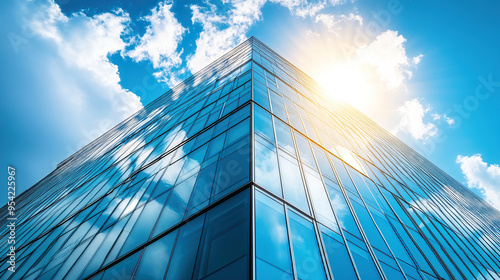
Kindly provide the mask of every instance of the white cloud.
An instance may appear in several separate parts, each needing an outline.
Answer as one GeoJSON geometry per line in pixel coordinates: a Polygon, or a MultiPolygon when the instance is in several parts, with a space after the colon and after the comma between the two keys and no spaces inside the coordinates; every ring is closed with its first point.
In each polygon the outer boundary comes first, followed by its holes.
{"type": "MultiPolygon", "coordinates": [[[[14,8],[19,20],[19,25],[26,25],[30,30],[30,37],[24,48],[23,59],[17,63],[28,61],[30,69],[39,69],[36,73],[27,72],[22,80],[29,80],[37,85],[35,92],[27,86],[18,85],[18,90],[30,100],[41,100],[39,105],[32,113],[41,117],[31,123],[33,130],[50,122],[52,129],[57,127],[60,132],[64,131],[64,137],[70,137],[65,141],[66,149],[60,149],[58,155],[60,161],[61,152],[68,156],[108,130],[115,124],[142,108],[139,96],[121,87],[118,66],[109,61],[109,56],[123,51],[128,43],[122,38],[128,35],[130,18],[128,14],[120,9],[114,11],[88,16],[82,12],[65,15],[57,4],[50,0],[22,2],[14,8]],[[52,100],[57,100],[57,106],[47,104],[52,100]]],[[[57,161],[55,157],[49,160],[57,161]]]]}
{"type": "Polygon", "coordinates": [[[17,1],[5,2],[0,9],[2,28],[7,34],[14,34],[16,41],[3,40],[0,46],[2,57],[2,66],[6,69],[0,78],[5,94],[3,103],[9,108],[5,112],[20,113],[13,119],[16,125],[9,129],[8,133],[11,137],[10,151],[5,158],[6,163],[16,163],[25,171],[24,186],[30,186],[54,169],[59,162],[81,148],[142,107],[139,97],[121,86],[118,68],[110,59],[120,53],[126,46],[130,28],[130,16],[121,9],[89,15],[84,11],[66,15],[57,4],[50,0],[37,1],[17,1]]]}
{"type": "Polygon", "coordinates": [[[449,117],[445,114],[441,114],[433,113],[431,115],[434,121],[435,120],[444,120],[447,124],[451,126],[452,125],[456,122],[455,121],[454,119],[449,117]]]}
{"type": "Polygon", "coordinates": [[[486,201],[495,207],[500,210],[500,166],[497,164],[489,164],[483,161],[481,154],[476,154],[470,157],[461,155],[457,156],[456,162],[460,164],[461,169],[467,181],[468,188],[475,188],[481,191],[486,201]]]}
{"type": "MultiPolygon", "coordinates": [[[[236,46],[237,44],[246,39],[246,34],[253,24],[261,19],[261,9],[268,0],[223,0],[224,6],[219,7],[207,1],[205,6],[197,5],[191,5],[193,24],[201,24],[202,31],[196,41],[196,49],[194,53],[187,56],[186,67],[193,73],[197,71],[236,46]]],[[[342,0],[322,1],[313,2],[302,0],[271,0],[271,2],[281,5],[289,9],[292,14],[304,18],[308,16],[313,17],[320,11],[326,7],[338,5],[342,0]]],[[[336,20],[341,21],[351,21],[362,22],[362,17],[351,13],[347,15],[339,15],[336,20]]]]}
{"type": "Polygon", "coordinates": [[[329,30],[333,31],[338,30],[343,28],[345,23],[347,22],[351,22],[356,23],[360,25],[363,25],[363,18],[358,14],[350,13],[347,15],[343,14],[339,15],[331,14],[318,14],[315,18],[315,22],[320,22],[326,26],[329,30]]]}
{"type": "MultiPolygon", "coordinates": [[[[320,11],[325,8],[326,5],[329,5],[324,1],[317,1],[295,0],[271,0],[271,2],[278,3],[283,6],[289,9],[292,14],[304,18],[307,16],[313,17],[320,11]]],[[[332,1],[330,4],[337,4],[337,1],[332,1]]]]}
{"type": "MultiPolygon", "coordinates": [[[[67,100],[73,100],[72,104],[80,106],[93,95],[98,94],[112,104],[113,111],[125,115],[129,115],[142,107],[139,97],[120,86],[120,79],[117,66],[109,61],[108,56],[123,50],[126,45],[121,36],[127,32],[127,27],[130,20],[129,15],[120,9],[113,12],[100,14],[89,17],[82,12],[76,13],[68,17],[62,13],[59,6],[52,1],[46,2],[27,2],[24,7],[26,21],[34,33],[54,43],[63,62],[76,71],[84,71],[82,77],[90,78],[90,82],[98,87],[99,91],[91,92],[78,89],[66,96],[67,100]]],[[[72,75],[67,72],[65,76],[72,75]]]]}
{"type": "Polygon", "coordinates": [[[144,35],[138,39],[139,42],[135,48],[125,53],[136,61],[148,60],[152,62],[154,68],[160,71],[154,73],[155,77],[161,82],[165,82],[168,86],[172,87],[179,82],[176,73],[172,70],[182,64],[181,55],[182,51],[177,51],[179,44],[186,29],[178,22],[171,10],[172,5],[171,1],[159,2],[158,6],[151,10],[151,14],[142,18],[149,23],[144,35]]]}
{"type": "Polygon", "coordinates": [[[455,124],[455,120],[451,118],[447,117],[446,118],[446,123],[447,121],[448,125],[452,125],[455,124]]]}
{"type": "Polygon", "coordinates": [[[411,68],[421,61],[422,54],[410,60],[407,56],[404,44],[406,40],[402,35],[398,35],[398,31],[387,30],[376,37],[373,42],[366,46],[362,46],[358,51],[358,56],[360,60],[374,67],[377,73],[390,89],[402,86],[407,78],[411,78],[412,73],[411,68]]]}
{"type": "Polygon", "coordinates": [[[261,13],[261,8],[264,4],[266,0],[254,0],[250,1],[240,0],[229,1],[231,8],[225,13],[219,14],[215,5],[208,3],[209,8],[192,5],[191,9],[193,13],[192,20],[193,24],[200,23],[203,29],[196,41],[196,49],[195,53],[187,57],[187,66],[192,73],[196,72],[237,45],[237,44],[245,39],[248,30],[254,22],[260,19],[261,13]]]}
{"type": "Polygon", "coordinates": [[[400,131],[410,134],[414,138],[418,140],[427,139],[430,137],[437,135],[438,130],[435,124],[430,122],[425,123],[424,118],[431,109],[430,105],[424,108],[419,99],[415,98],[407,101],[400,107],[397,110],[401,117],[400,122],[396,129],[396,133],[400,131]]]}
{"type": "MultiPolygon", "coordinates": [[[[227,0],[222,3],[229,4],[230,9],[219,8],[215,5],[208,2],[206,7],[195,5],[190,6],[193,14],[192,19],[193,24],[200,23],[203,29],[196,41],[196,52],[187,57],[187,68],[193,73],[199,70],[234,47],[246,38],[246,34],[252,25],[261,18],[261,8],[268,0],[227,0]]],[[[270,2],[276,3],[289,9],[292,14],[301,17],[311,16],[311,18],[328,5],[337,5],[340,1],[321,1],[313,2],[302,0],[271,0],[270,2]]],[[[361,20],[361,18],[353,14],[347,15],[340,15],[338,20],[361,20]]]]}
{"type": "Polygon", "coordinates": [[[423,56],[424,55],[420,54],[412,58],[412,61],[414,65],[418,64],[420,63],[423,56]]]}

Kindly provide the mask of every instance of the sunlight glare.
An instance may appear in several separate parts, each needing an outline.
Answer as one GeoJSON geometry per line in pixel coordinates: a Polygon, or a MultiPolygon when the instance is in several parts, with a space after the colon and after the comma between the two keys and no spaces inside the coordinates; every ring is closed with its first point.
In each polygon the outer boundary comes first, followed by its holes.
{"type": "Polygon", "coordinates": [[[367,98],[371,91],[368,85],[367,72],[363,69],[354,63],[350,63],[338,65],[328,66],[324,68],[315,76],[315,80],[324,88],[328,96],[334,100],[342,100],[354,106],[359,109],[361,109],[367,105],[368,98],[367,98]]]}
{"type": "Polygon", "coordinates": [[[368,175],[365,169],[353,152],[343,147],[344,146],[337,145],[336,148],[340,155],[341,159],[368,177],[368,175]]]}

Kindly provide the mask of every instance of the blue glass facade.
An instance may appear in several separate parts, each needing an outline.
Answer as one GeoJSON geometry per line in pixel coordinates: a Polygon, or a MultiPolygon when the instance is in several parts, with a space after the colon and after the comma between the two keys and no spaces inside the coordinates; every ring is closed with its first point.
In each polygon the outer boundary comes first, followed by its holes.
{"type": "MultiPolygon", "coordinates": [[[[0,279],[358,279],[500,279],[500,213],[348,104],[327,101],[323,92],[312,79],[257,40],[252,37],[64,161],[49,175],[17,198],[17,268],[15,274],[8,271],[5,257],[0,265],[0,279]]],[[[0,230],[2,242],[7,243],[8,228],[0,230]]],[[[0,214],[6,218],[7,208],[3,207],[0,214]]]]}

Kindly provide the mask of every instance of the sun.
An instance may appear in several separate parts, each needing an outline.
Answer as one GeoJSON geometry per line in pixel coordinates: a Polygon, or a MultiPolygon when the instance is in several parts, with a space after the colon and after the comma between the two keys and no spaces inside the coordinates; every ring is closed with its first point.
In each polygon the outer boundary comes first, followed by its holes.
{"type": "Polygon", "coordinates": [[[348,103],[359,109],[365,108],[368,104],[369,100],[368,96],[373,90],[369,85],[368,75],[367,71],[354,62],[349,63],[336,64],[323,67],[314,77],[317,82],[325,89],[327,96],[334,100],[338,100],[339,99],[348,103]]]}

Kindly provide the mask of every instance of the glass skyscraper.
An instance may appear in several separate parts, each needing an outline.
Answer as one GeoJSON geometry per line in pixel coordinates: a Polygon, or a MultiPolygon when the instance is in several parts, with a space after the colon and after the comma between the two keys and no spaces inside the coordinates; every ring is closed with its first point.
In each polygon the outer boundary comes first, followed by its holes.
{"type": "MultiPolygon", "coordinates": [[[[500,279],[500,213],[431,163],[352,107],[341,102],[331,102],[313,80],[255,38],[251,38],[177,86],[64,161],[51,173],[17,198],[16,273],[9,272],[6,254],[2,256],[0,279],[286,279],[500,279]]],[[[2,244],[7,244],[10,229],[3,227],[0,231],[2,244]]],[[[8,211],[6,205],[1,210],[1,216],[6,219],[8,211]]]]}

